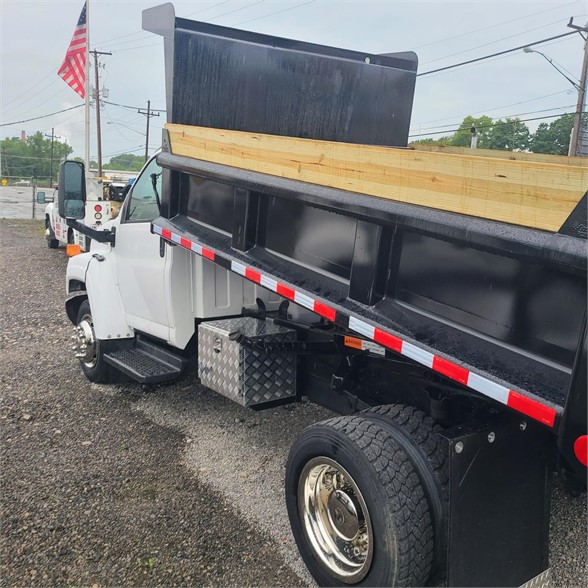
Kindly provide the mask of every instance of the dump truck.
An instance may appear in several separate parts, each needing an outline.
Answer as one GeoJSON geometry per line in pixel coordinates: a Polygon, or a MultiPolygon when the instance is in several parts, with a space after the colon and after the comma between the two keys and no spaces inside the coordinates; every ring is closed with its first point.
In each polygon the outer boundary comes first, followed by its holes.
{"type": "Polygon", "coordinates": [[[285,504],[299,552],[319,586],[542,586],[549,579],[548,538],[551,487],[556,472],[570,491],[583,492],[587,472],[586,377],[587,165],[575,158],[555,163],[426,152],[406,149],[417,67],[415,53],[376,55],[264,35],[178,18],[170,4],[143,11],[143,28],[164,37],[167,113],[161,152],[147,163],[124,201],[119,217],[98,231],[79,226],[85,200],[82,163],[66,161],[60,169],[59,207],[71,226],[92,235],[92,250],[68,261],[66,307],[81,368],[90,381],[108,383],[124,377],[146,384],[165,383],[197,369],[200,383],[249,409],[256,410],[304,399],[330,408],[337,416],[301,431],[285,461],[285,504]]]}

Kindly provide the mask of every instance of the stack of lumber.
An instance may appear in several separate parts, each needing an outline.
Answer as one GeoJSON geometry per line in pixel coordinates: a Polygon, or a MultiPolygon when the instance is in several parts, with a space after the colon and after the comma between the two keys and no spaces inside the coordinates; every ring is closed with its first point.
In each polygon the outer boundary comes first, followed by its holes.
{"type": "Polygon", "coordinates": [[[585,159],[494,151],[490,157],[485,150],[476,150],[476,154],[428,151],[342,143],[173,124],[166,124],[173,154],[225,165],[237,168],[396,201],[554,232],[558,231],[588,189],[588,166],[585,159]],[[503,153],[503,158],[497,157],[496,153],[503,153]]]}

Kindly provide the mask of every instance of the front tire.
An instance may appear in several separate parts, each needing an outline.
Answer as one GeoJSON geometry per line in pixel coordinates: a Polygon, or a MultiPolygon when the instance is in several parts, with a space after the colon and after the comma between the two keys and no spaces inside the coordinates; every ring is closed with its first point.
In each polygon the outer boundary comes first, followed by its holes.
{"type": "Polygon", "coordinates": [[[93,322],[90,305],[88,300],[84,300],[80,306],[77,317],[76,326],[76,335],[78,352],[76,355],[79,359],[82,370],[88,379],[95,383],[109,383],[111,376],[110,366],[104,360],[101,341],[96,339],[94,331],[93,322]]]}
{"type": "Polygon", "coordinates": [[[55,235],[51,228],[50,223],[48,218],[46,217],[45,223],[46,231],[46,237],[48,248],[53,249],[58,248],[59,242],[55,237],[55,235]]]}
{"type": "Polygon", "coordinates": [[[381,423],[358,416],[347,416],[332,419],[312,426],[303,431],[292,446],[286,467],[286,502],[292,530],[300,552],[310,572],[320,586],[423,586],[429,576],[433,555],[433,532],[428,503],[419,478],[409,458],[381,423]]]}

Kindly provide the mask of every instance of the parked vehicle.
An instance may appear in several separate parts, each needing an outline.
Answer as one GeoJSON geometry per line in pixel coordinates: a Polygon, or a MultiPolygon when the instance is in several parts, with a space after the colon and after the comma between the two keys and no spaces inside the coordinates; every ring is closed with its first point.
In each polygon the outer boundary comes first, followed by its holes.
{"type": "Polygon", "coordinates": [[[286,466],[286,505],[300,554],[319,585],[424,586],[445,580],[447,586],[541,586],[548,577],[549,498],[554,467],[571,490],[580,491],[586,480],[587,450],[586,401],[586,168],[467,157],[393,149],[406,145],[416,73],[415,54],[369,55],[175,18],[171,4],[144,11],[144,29],[164,35],[169,123],[164,131],[162,152],[147,163],[128,194],[117,219],[95,231],[80,224],[85,204],[83,164],[67,161],[60,170],[59,209],[70,226],[92,236],[92,251],[68,261],[66,306],[83,372],[93,382],[109,383],[122,374],[144,383],[167,382],[197,368],[201,383],[246,407],[258,409],[306,397],[342,415],[305,429],[292,446],[286,466]],[[542,174],[551,193],[542,192],[542,174]]]}
{"type": "MultiPolygon", "coordinates": [[[[68,226],[65,218],[60,215],[55,200],[57,193],[57,188],[53,194],[52,201],[48,203],[45,209],[45,235],[49,249],[57,248],[61,245],[79,245],[81,251],[89,251],[89,244],[90,238],[73,228],[68,226]]],[[[102,183],[94,178],[87,178],[87,199],[85,208],[84,225],[95,229],[115,217],[111,202],[105,198],[103,194],[102,183]]],[[[37,203],[45,203],[45,192],[37,193],[37,203]]]]}

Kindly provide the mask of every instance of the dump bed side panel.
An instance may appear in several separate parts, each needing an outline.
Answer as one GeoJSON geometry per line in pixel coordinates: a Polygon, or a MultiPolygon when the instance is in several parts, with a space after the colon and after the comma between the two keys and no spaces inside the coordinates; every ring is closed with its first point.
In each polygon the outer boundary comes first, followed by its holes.
{"type": "Polygon", "coordinates": [[[559,407],[564,407],[586,307],[586,262],[585,241],[567,236],[547,233],[394,203],[338,191],[313,188],[303,184],[164,154],[159,162],[173,167],[172,223],[158,222],[198,240],[209,247],[235,257],[239,263],[297,287],[308,294],[427,349],[482,372],[511,389],[529,393],[559,407]]]}

